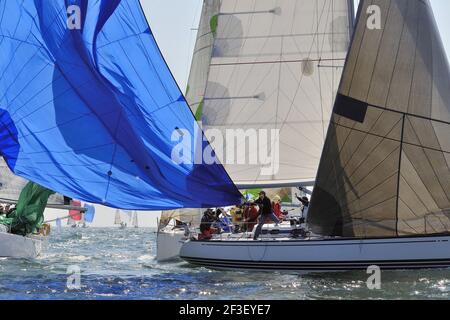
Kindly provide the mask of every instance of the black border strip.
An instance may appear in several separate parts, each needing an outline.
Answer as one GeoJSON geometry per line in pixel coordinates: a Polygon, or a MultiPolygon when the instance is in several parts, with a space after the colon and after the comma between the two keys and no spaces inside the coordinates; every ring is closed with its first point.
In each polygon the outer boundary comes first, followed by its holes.
{"type": "Polygon", "coordinates": [[[308,262],[278,262],[274,263],[264,262],[257,262],[233,260],[215,260],[195,258],[191,258],[181,257],[186,261],[194,265],[202,266],[212,268],[241,269],[268,270],[283,270],[306,271],[335,271],[358,270],[364,270],[371,265],[376,265],[383,269],[403,269],[446,268],[450,268],[450,259],[438,260],[417,260],[409,261],[405,260],[393,261],[367,261],[341,262],[343,263],[327,262],[316,263],[308,262]]]}

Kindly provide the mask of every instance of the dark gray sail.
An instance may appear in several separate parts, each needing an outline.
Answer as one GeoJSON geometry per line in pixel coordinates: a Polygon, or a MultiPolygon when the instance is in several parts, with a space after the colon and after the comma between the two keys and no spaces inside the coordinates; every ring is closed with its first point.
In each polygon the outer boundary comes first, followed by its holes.
{"type": "Polygon", "coordinates": [[[389,237],[446,233],[450,231],[450,86],[449,67],[430,4],[428,0],[373,0],[361,1],[355,33],[344,71],[321,161],[308,219],[314,231],[321,234],[350,237],[389,237]],[[378,6],[381,10],[381,29],[370,29],[373,10],[368,6],[378,6]]]}

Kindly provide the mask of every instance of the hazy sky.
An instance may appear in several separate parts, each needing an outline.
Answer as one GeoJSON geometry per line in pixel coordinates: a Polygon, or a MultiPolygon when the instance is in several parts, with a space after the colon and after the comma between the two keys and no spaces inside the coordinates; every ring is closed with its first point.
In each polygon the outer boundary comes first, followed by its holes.
{"type": "MultiPolygon", "coordinates": [[[[141,0],[145,13],[162,52],[166,59],[180,87],[184,90],[187,84],[192,56],[192,54],[195,44],[196,32],[199,22],[203,0],[141,0]]],[[[431,0],[432,5],[445,47],[448,55],[450,51],[450,21],[449,17],[450,9],[450,0],[431,0]]],[[[115,210],[106,208],[99,206],[97,210],[97,216],[94,226],[113,226],[115,210]]],[[[150,213],[142,212],[139,217],[141,225],[148,226],[156,226],[156,219],[160,216],[157,212],[150,213]]],[[[53,219],[58,214],[53,211],[49,211],[45,214],[47,219],[53,219]]],[[[60,217],[66,215],[66,213],[58,213],[60,217]]]]}

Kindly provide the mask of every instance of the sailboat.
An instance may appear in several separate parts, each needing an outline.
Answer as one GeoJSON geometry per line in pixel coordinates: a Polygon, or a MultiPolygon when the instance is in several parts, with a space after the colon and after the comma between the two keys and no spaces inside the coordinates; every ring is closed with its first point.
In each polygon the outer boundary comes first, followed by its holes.
{"type": "Polygon", "coordinates": [[[127,210],[165,210],[194,207],[224,206],[239,203],[241,195],[220,163],[210,165],[203,161],[193,163],[185,162],[185,158],[195,159],[198,149],[194,148],[181,154],[175,154],[182,136],[203,136],[185,99],[173,77],[158,47],[154,36],[138,0],[96,1],[79,0],[78,5],[70,6],[63,0],[27,2],[14,0],[1,2],[0,13],[3,18],[0,28],[0,41],[2,56],[0,60],[0,106],[4,122],[10,125],[4,133],[7,144],[1,146],[2,155],[12,172],[57,192],[82,201],[127,210]]]}
{"type": "Polygon", "coordinates": [[[138,212],[136,211],[133,212],[132,220],[132,224],[133,228],[138,229],[139,227],[138,212]]]}
{"type": "MultiPolygon", "coordinates": [[[[41,232],[24,236],[13,234],[9,232],[10,226],[5,226],[0,233],[0,257],[20,258],[29,259],[34,258],[40,255],[45,247],[45,245],[48,234],[41,232]]],[[[28,183],[27,180],[17,176],[12,173],[4,161],[0,158],[0,203],[6,204],[11,207],[15,206],[18,204],[21,193],[28,183]]],[[[73,209],[70,205],[65,205],[64,196],[57,194],[50,196],[46,208],[51,208],[66,211],[73,209]]]]}
{"type": "Polygon", "coordinates": [[[384,269],[446,268],[450,266],[450,202],[449,191],[450,171],[449,167],[450,76],[449,67],[430,4],[428,0],[365,0],[360,2],[356,27],[343,73],[323,151],[309,210],[308,225],[312,233],[304,239],[275,242],[260,241],[246,242],[210,242],[190,241],[183,246],[181,254],[184,259],[198,265],[228,269],[290,270],[302,272],[315,272],[365,269],[372,264],[384,269]],[[377,6],[381,12],[381,28],[374,27],[368,28],[368,6],[377,6]]]}
{"type": "Polygon", "coordinates": [[[122,220],[121,214],[121,210],[119,210],[117,209],[115,214],[114,225],[119,226],[120,229],[126,229],[127,225],[127,223],[126,222],[122,220]]]}
{"type": "Polygon", "coordinates": [[[179,259],[180,251],[184,242],[189,239],[189,233],[199,230],[202,212],[204,210],[198,209],[183,209],[181,210],[164,211],[158,221],[157,238],[157,252],[156,259],[160,262],[165,262],[179,259]],[[188,233],[186,228],[188,228],[189,232],[188,233]]]}

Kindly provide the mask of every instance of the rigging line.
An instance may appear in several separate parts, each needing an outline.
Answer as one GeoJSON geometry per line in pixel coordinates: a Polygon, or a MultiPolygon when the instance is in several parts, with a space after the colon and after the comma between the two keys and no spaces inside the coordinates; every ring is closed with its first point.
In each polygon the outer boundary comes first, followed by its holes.
{"type": "MultiPolygon", "coordinates": [[[[315,158],[318,156],[309,153],[302,149],[300,149],[289,144],[283,141],[280,141],[280,145],[281,144],[293,149],[298,152],[309,156],[313,158],[315,158]]],[[[300,132],[297,133],[305,138],[315,147],[319,150],[321,149],[319,146],[315,145],[313,140],[310,140],[310,139],[300,132]]],[[[260,151],[257,150],[253,152],[249,152],[249,155],[253,155],[256,151],[256,153],[260,151]]],[[[294,131],[296,130],[292,127],[292,128],[294,131]]],[[[265,141],[267,147],[267,140],[266,142],[265,141]]]]}
{"type": "MultiPolygon", "coordinates": [[[[362,178],[357,182],[354,184],[352,184],[352,190],[349,190],[343,193],[345,197],[356,188],[362,183],[366,181],[369,176],[371,175],[378,169],[392,156],[399,150],[399,146],[392,151],[382,160],[372,169],[367,173],[367,175],[362,178]]],[[[390,179],[398,173],[399,172],[395,172],[385,180],[381,183],[383,183],[390,179]]],[[[337,186],[337,188],[342,189],[343,186],[345,186],[345,182],[337,186]]],[[[360,198],[367,194],[366,192],[365,194],[361,195],[357,195],[358,198],[360,198]]],[[[351,177],[347,177],[347,178],[350,182],[351,177]]],[[[375,186],[377,187],[381,184],[379,184],[375,186]]]]}
{"type": "MultiPolygon", "coordinates": [[[[246,84],[254,69],[255,64],[252,64],[245,77],[243,81],[241,82],[242,84],[238,91],[237,95],[240,95],[244,88],[246,84]]],[[[240,70],[240,69],[236,67],[238,66],[237,64],[233,65],[233,69],[225,87],[225,88],[229,88],[230,86],[231,81],[234,79],[236,72],[240,70]]],[[[234,122],[242,111],[248,104],[244,104],[246,105],[242,106],[233,121],[234,122]]],[[[253,22],[253,16],[250,17],[248,24],[248,28],[249,30],[253,22]]],[[[262,47],[263,49],[267,45],[268,39],[266,39],[263,44],[262,47]]],[[[258,87],[263,84],[266,79],[265,80],[265,77],[261,79],[260,85],[258,85],[258,87]]],[[[242,44],[241,48],[244,48],[247,42],[247,40],[245,40],[242,44]]],[[[272,30],[273,25],[274,23],[274,19],[272,19],[270,30],[272,30]]],[[[271,69],[267,72],[267,75],[269,75],[273,68],[269,68],[271,69]]],[[[254,9],[256,5],[256,1],[254,1],[253,5],[254,9]]],[[[215,93],[216,93],[218,89],[216,89],[215,93]]],[[[222,69],[222,66],[219,68],[222,69]]]]}
{"type": "MultiPolygon", "coordinates": [[[[325,3],[322,9],[320,16],[320,18],[319,19],[319,15],[317,10],[317,24],[318,26],[323,17],[325,8],[325,3]]],[[[299,95],[298,94],[299,89],[301,86],[303,75],[302,75],[298,86],[297,87],[297,91],[295,96],[299,95]]],[[[314,45],[314,39],[313,40],[313,41],[310,48],[310,52],[311,52],[314,45]]],[[[288,116],[292,110],[292,104],[291,107],[289,111],[288,116]]],[[[329,19],[329,15],[327,15],[327,22],[329,19]]],[[[298,45],[295,40],[293,41],[297,44],[296,45],[298,49],[298,45]]],[[[316,34],[314,38],[315,38],[319,39],[318,38],[316,34]]],[[[318,9],[318,5],[316,4],[317,5],[317,9],[318,9]]],[[[294,99],[295,101],[295,98],[294,99]]],[[[284,127],[284,124],[283,125],[284,127]]]]}
{"type": "MultiPolygon", "coordinates": [[[[44,150],[44,151],[24,152],[27,155],[31,155],[46,154],[50,152],[50,153],[55,154],[62,154],[71,153],[74,151],[72,150],[57,151],[55,150],[44,150]]],[[[75,151],[86,151],[109,146],[114,145],[114,142],[110,143],[108,143],[99,145],[78,149],[75,151]]]]}
{"type": "MultiPolygon", "coordinates": [[[[292,101],[295,101],[296,98],[300,89],[300,87],[302,84],[304,77],[303,73],[300,78],[299,84],[298,84],[296,92],[292,101]]],[[[324,2],[324,7],[323,5],[321,13],[320,15],[320,19],[318,16],[318,20],[317,23],[319,24],[322,20],[324,12],[325,4],[327,2],[324,2]]],[[[289,117],[291,112],[294,105],[293,103],[292,103],[288,112],[286,116],[285,120],[289,117]]],[[[310,50],[310,54],[314,46],[314,41],[316,41],[317,37],[318,36],[315,36],[312,43],[311,42],[310,50]]],[[[282,128],[279,129],[282,130],[282,128]]],[[[318,5],[317,3],[316,5],[318,5]]]]}
{"type": "MultiPolygon", "coordinates": [[[[54,25],[61,12],[64,11],[64,6],[58,11],[57,9],[55,15],[50,25],[45,28],[41,33],[44,34],[48,31],[50,27],[54,25]]],[[[9,67],[13,61],[15,59],[11,59],[8,64],[7,66],[6,64],[4,71],[0,77],[2,79],[6,71],[9,67]]],[[[33,29],[33,25],[30,25],[30,30],[27,37],[26,38],[27,41],[28,39],[32,33],[33,29]]],[[[16,48],[13,55],[15,55],[23,43],[22,41],[16,48]]],[[[38,13],[35,14],[32,19],[34,20],[38,17],[38,13]]],[[[17,28],[20,23],[17,23],[16,28],[17,31],[17,28]]],[[[32,57],[36,56],[37,50],[34,55],[32,57]]],[[[15,36],[15,31],[13,36],[14,38],[15,36]]],[[[23,6],[24,0],[21,6],[23,6]]],[[[22,11],[21,9],[21,15],[22,13],[23,9],[22,11]]]]}
{"type": "Polygon", "coordinates": [[[201,22],[202,18],[203,8],[202,2],[199,1],[195,11],[196,13],[193,18],[191,25],[190,40],[189,39],[190,46],[188,50],[188,55],[190,58],[191,64],[187,63],[186,69],[186,73],[188,76],[187,83],[189,83],[189,79],[190,67],[192,64],[193,59],[194,61],[194,56],[196,52],[196,44],[198,39],[204,36],[203,34],[199,36],[200,32],[201,22]],[[199,20],[198,29],[196,30],[195,43],[193,40],[193,28],[199,12],[200,12],[200,16],[199,20]],[[202,10],[200,10],[200,7],[202,7],[202,10]],[[192,58],[191,56],[192,53],[192,58]]]}
{"type": "MultiPolygon", "coordinates": [[[[36,56],[37,52],[39,52],[42,47],[40,47],[40,49],[36,51],[35,52],[26,63],[21,70],[16,76],[14,80],[16,80],[25,68],[25,65],[27,64],[36,56]]],[[[8,89],[0,99],[1,100],[6,96],[7,92],[14,82],[13,80],[12,83],[8,89]]],[[[20,92],[13,100],[8,102],[8,103],[12,103],[19,95],[20,97],[20,92]]],[[[46,68],[44,67],[39,73],[34,76],[36,77],[46,68]]],[[[55,21],[58,16],[55,16],[54,20],[53,18],[53,24],[55,21]]],[[[49,86],[54,82],[53,80],[53,82],[46,86],[44,89],[49,86]]],[[[18,109],[20,109],[27,104],[25,103],[24,105],[20,106],[20,108],[18,109]]],[[[37,13],[33,18],[34,19],[38,18],[37,17],[37,13]]],[[[31,33],[32,29],[30,29],[30,33],[27,38],[28,40],[28,38],[31,33]]],[[[58,80],[63,77],[62,76],[55,79],[58,80]]],[[[26,89],[25,85],[21,92],[26,89]]],[[[32,80],[28,82],[28,84],[32,82],[33,78],[32,80]]],[[[33,99],[31,99],[27,101],[27,103],[32,100],[33,99]]],[[[51,65],[48,62],[47,66],[51,65]]],[[[31,98],[38,96],[36,95],[31,98]]],[[[20,47],[18,45],[17,49],[20,47]]],[[[11,59],[10,63],[13,61],[11,59]]],[[[43,91],[42,89],[39,93],[43,91]]],[[[15,112],[13,115],[17,114],[15,112]]],[[[72,65],[76,65],[74,64],[72,63],[72,65]]],[[[48,30],[48,29],[49,28],[45,29],[48,30]]],[[[6,73],[6,68],[5,71],[6,73]]]]}
{"type": "MultiPolygon", "coordinates": [[[[10,36],[2,34],[0,34],[0,37],[10,40],[25,44],[38,48],[40,48],[42,47],[38,45],[31,42],[29,42],[25,40],[21,40],[17,38],[14,38],[10,36]]],[[[1,41],[0,44],[2,43],[1,41]]],[[[3,42],[3,39],[2,40],[3,42]]]]}
{"type": "MultiPolygon", "coordinates": [[[[290,64],[294,63],[313,62],[326,62],[345,61],[345,59],[341,58],[334,59],[330,58],[323,59],[319,58],[315,59],[303,59],[281,60],[261,61],[245,62],[241,62],[219,63],[215,63],[211,64],[211,67],[231,66],[250,65],[254,65],[275,64],[290,64]]],[[[254,55],[257,58],[262,56],[260,55],[254,55]]],[[[294,41],[297,47],[299,45],[294,41]]],[[[267,54],[270,55],[272,54],[267,54]]]]}
{"type": "MultiPolygon", "coordinates": [[[[316,110],[315,105],[310,96],[308,92],[300,85],[299,88],[304,95],[305,95],[309,102],[315,112],[317,112],[317,115],[320,116],[319,112],[316,110]]],[[[295,72],[293,71],[289,65],[286,65],[287,69],[290,73],[295,81],[300,84],[301,83],[302,79],[300,76],[300,78],[297,82],[297,76],[295,72]]],[[[295,100],[291,99],[285,92],[285,96],[292,102],[295,100]]],[[[298,108],[295,109],[299,110],[298,108]]],[[[317,86],[316,87],[317,89],[317,86]]]]}
{"type": "MultiPolygon", "coordinates": [[[[115,166],[117,168],[123,172],[132,176],[136,176],[136,173],[129,170],[123,167],[116,163],[115,166]]],[[[91,183],[100,184],[104,184],[104,180],[98,180],[100,181],[78,179],[74,177],[71,177],[72,180],[91,183]]],[[[35,167],[23,166],[23,165],[19,167],[16,166],[16,170],[20,173],[22,168],[23,169],[30,169],[34,171],[35,167]]],[[[57,178],[63,178],[66,176],[61,176],[54,174],[47,174],[46,172],[45,177],[49,176],[57,178]]],[[[144,170],[139,169],[138,167],[139,172],[144,174],[140,176],[139,179],[146,181],[146,180],[141,178],[141,176],[145,176],[144,170]]],[[[105,166],[110,165],[105,163],[105,166]]]]}
{"type": "MultiPolygon", "coordinates": [[[[278,129],[278,121],[279,105],[280,95],[281,83],[282,65],[281,63],[279,66],[278,78],[277,83],[278,90],[277,95],[276,105],[275,118],[276,119],[275,128],[278,129]]],[[[284,38],[281,39],[280,54],[280,60],[282,59],[283,53],[284,42],[284,38]]]]}
{"type": "MultiPolygon", "coordinates": [[[[323,97],[322,86],[321,71],[319,67],[318,69],[318,75],[319,85],[318,85],[320,101],[321,111],[321,118],[323,122],[322,124],[323,142],[325,139],[326,131],[324,117],[324,106],[323,97]]],[[[319,41],[317,41],[317,51],[319,54],[319,60],[318,64],[319,66],[322,62],[321,51],[322,53],[324,47],[325,41],[325,37],[324,38],[323,36],[322,47],[319,51],[319,41]]],[[[333,21],[334,16],[333,15],[333,8],[332,6],[331,11],[329,7],[329,12],[328,14],[332,13],[332,21],[333,21]]],[[[316,33],[319,34],[319,24],[317,24],[316,29],[316,33]]],[[[333,1],[331,1],[330,4],[333,5],[333,1]]],[[[314,80],[315,87],[317,85],[314,80]]],[[[332,55],[333,53],[333,47],[332,49],[332,55]]],[[[332,90],[331,86],[329,89],[332,90]]],[[[334,27],[332,22],[332,27],[334,27]]],[[[316,39],[319,40],[319,37],[316,39]]]]}
{"type": "MultiPolygon", "coordinates": [[[[22,121],[33,114],[39,111],[57,99],[63,96],[74,88],[76,89],[80,89],[85,86],[91,83],[90,81],[76,87],[70,87],[68,88],[59,95],[36,108],[29,113],[16,120],[16,122],[20,122],[22,121]]],[[[11,118],[12,118],[24,107],[37,96],[41,93],[48,87],[54,83],[51,83],[45,87],[40,91],[29,99],[24,105],[20,106],[11,114],[11,118]]],[[[5,127],[15,123],[13,119],[10,122],[1,127],[0,126],[0,130],[4,129],[5,127]]],[[[60,77],[63,78],[63,76],[60,77]]]]}
{"type": "MultiPolygon", "coordinates": [[[[147,34],[145,33],[147,32],[143,31],[135,34],[130,34],[128,35],[123,37],[123,38],[108,42],[104,42],[106,43],[100,46],[96,47],[98,51],[99,50],[109,46],[117,43],[118,42],[122,42],[129,39],[134,37],[138,37],[147,34]]],[[[91,43],[90,45],[92,45],[91,43]]]]}
{"type": "MultiPolygon", "coordinates": [[[[318,65],[318,68],[331,68],[335,69],[344,68],[343,64],[342,66],[334,65],[318,65]]],[[[333,88],[333,92],[335,91],[333,88]]],[[[334,79],[334,76],[333,77],[334,79]]]]}
{"type": "Polygon", "coordinates": [[[255,99],[259,100],[260,98],[260,96],[259,95],[255,95],[253,96],[244,96],[226,97],[205,97],[204,100],[205,101],[225,100],[240,100],[255,99]]]}
{"type": "Polygon", "coordinates": [[[193,51],[194,52],[194,56],[195,55],[201,52],[202,51],[209,49],[213,48],[211,47],[213,46],[209,44],[207,45],[206,45],[200,48],[198,48],[193,51]]]}
{"type": "MultiPolygon", "coordinates": [[[[294,129],[291,123],[286,119],[282,120],[281,117],[280,120],[284,121],[282,122],[283,126],[283,130],[285,125],[296,131],[297,133],[302,135],[308,141],[313,145],[319,149],[321,150],[322,149],[322,145],[321,142],[311,140],[311,138],[308,138],[307,134],[300,131],[296,128],[294,129]]],[[[310,123],[306,123],[305,124],[306,127],[306,124],[309,124],[309,127],[313,129],[318,136],[322,135],[321,134],[321,133],[316,127],[311,125],[314,122],[309,119],[305,117],[305,120],[310,123]]],[[[302,115],[303,115],[300,111],[299,113],[302,115]]],[[[280,132],[281,134],[281,130],[280,128],[280,132]]]]}
{"type": "MultiPolygon", "coordinates": [[[[254,116],[254,114],[258,113],[265,104],[275,95],[277,91],[275,89],[271,94],[258,104],[256,111],[252,112],[246,120],[241,122],[243,125],[243,127],[249,127],[249,123],[250,121],[254,116]]],[[[237,118],[242,116],[242,114],[243,108],[241,108],[240,112],[238,112],[235,118],[237,120],[237,118]]],[[[238,121],[231,121],[230,120],[230,125],[235,126],[237,122],[238,121]]],[[[258,130],[268,124],[266,123],[262,124],[256,129],[258,130]]],[[[249,103],[249,101],[245,102],[245,107],[247,107],[249,103]]],[[[275,118],[273,117],[272,116],[271,120],[275,118]]]]}
{"type": "MultiPolygon", "coordinates": [[[[382,204],[386,203],[395,199],[395,196],[388,199],[381,201],[378,203],[371,205],[368,207],[362,209],[356,212],[352,213],[352,216],[355,215],[359,214],[363,212],[367,212],[367,211],[376,207],[382,204]]],[[[364,221],[368,221],[362,215],[360,219],[364,221]]],[[[393,229],[388,229],[394,231],[396,231],[393,229]]]]}
{"type": "Polygon", "coordinates": [[[233,12],[223,12],[219,14],[225,16],[244,15],[263,14],[271,13],[275,14],[277,8],[276,8],[269,10],[251,11],[233,12]]]}
{"type": "MultiPolygon", "coordinates": [[[[295,109],[298,115],[307,120],[311,120],[311,118],[307,116],[297,104],[295,100],[299,95],[297,94],[295,98],[293,99],[290,97],[281,89],[280,91],[291,104],[291,109],[295,109]]],[[[318,119],[319,118],[321,118],[320,114],[317,110],[315,105],[311,105],[315,111],[318,119]]],[[[313,129],[320,135],[322,135],[322,133],[320,129],[314,128],[313,129]]],[[[282,123],[288,123],[288,116],[287,116],[283,119],[282,123]]],[[[282,131],[283,127],[282,128],[281,126],[280,131],[282,131]]],[[[304,90],[303,88],[302,91],[304,90]]],[[[315,118],[316,118],[316,117],[312,117],[315,118]]]]}
{"type": "MultiPolygon", "coordinates": [[[[30,78],[29,79],[29,80],[23,87],[16,96],[12,98],[12,100],[7,99],[7,95],[9,90],[16,82],[23,70],[25,70],[25,69],[27,65],[33,58],[32,58],[26,62],[22,67],[20,71],[18,72],[16,76],[11,82],[7,88],[6,88],[2,97],[0,97],[0,101],[6,98],[7,105],[9,105],[13,103],[28,87],[28,85],[32,83],[47,67],[52,66],[49,63],[45,64],[39,72],[30,78]]],[[[46,87],[50,86],[53,82],[45,86],[46,87]]],[[[19,107],[20,110],[24,105],[20,106],[19,107]]]]}
{"type": "MultiPolygon", "coordinates": [[[[208,87],[208,81],[211,75],[210,69],[210,65],[212,58],[213,54],[213,50],[215,42],[214,34],[212,32],[211,27],[206,19],[213,15],[215,12],[220,10],[220,5],[217,1],[212,3],[210,8],[211,14],[207,9],[203,16],[203,10],[200,19],[200,28],[210,30],[209,34],[212,36],[207,40],[209,44],[208,49],[208,55],[206,55],[207,61],[206,65],[201,64],[201,69],[192,62],[190,72],[188,83],[189,86],[196,84],[192,87],[197,87],[197,84],[195,82],[195,72],[204,71],[206,75],[204,83],[202,87],[201,95],[195,94],[202,98],[201,102],[194,104],[190,104],[189,107],[192,112],[193,113],[198,111],[200,106],[202,103],[208,87]],[[214,6],[218,3],[219,7],[214,6]],[[206,70],[203,69],[206,67],[206,70]]],[[[198,53],[194,53],[193,62],[197,60],[198,53]]],[[[199,44],[200,39],[201,38],[197,39],[195,47],[199,44]]],[[[205,8],[209,4],[204,3],[205,8]]],[[[202,116],[197,120],[202,120],[202,116]]],[[[197,115],[194,116],[197,117],[197,115]]]]}
{"type": "MultiPolygon", "coordinates": [[[[241,40],[248,39],[246,40],[262,39],[267,38],[265,37],[272,38],[285,38],[308,37],[315,36],[313,35],[318,34],[320,36],[329,36],[333,34],[331,33],[324,32],[321,32],[317,33],[313,33],[293,34],[280,34],[276,35],[260,36],[256,36],[236,37],[227,37],[229,38],[221,37],[223,38],[218,37],[217,40],[241,40]]],[[[338,32],[340,33],[335,33],[338,35],[348,35],[348,32],[338,32]]],[[[296,13],[295,9],[293,12],[296,13]]]]}
{"type": "MultiPolygon", "coordinates": [[[[409,146],[414,147],[418,147],[418,148],[430,151],[438,152],[439,153],[450,154],[450,149],[449,151],[436,149],[436,148],[429,147],[414,143],[405,141],[403,141],[403,144],[409,146]]],[[[399,143],[402,141],[394,138],[390,138],[386,136],[382,136],[377,134],[371,133],[368,134],[375,137],[383,138],[387,140],[388,140],[399,143]]],[[[362,130],[356,129],[343,125],[335,123],[332,124],[354,131],[362,133],[366,133],[368,132],[362,130]]]]}
{"type": "MultiPolygon", "coordinates": [[[[22,3],[20,5],[21,9],[20,11],[20,15],[17,21],[18,21],[18,22],[15,27],[15,29],[13,33],[13,37],[17,36],[16,35],[16,33],[20,24],[21,19],[22,19],[24,9],[23,11],[23,5],[25,1],[26,0],[22,0],[22,3]]],[[[30,31],[31,33],[31,30],[30,31]]]]}
{"type": "MultiPolygon", "coordinates": [[[[299,85],[298,88],[299,88],[304,92],[306,93],[301,85],[301,84],[303,77],[302,75],[299,81],[299,85]]],[[[282,91],[283,95],[292,103],[294,103],[294,99],[293,101],[287,94],[282,91]]],[[[299,111],[297,106],[295,105],[297,110],[302,114],[304,114],[300,111],[299,111]]],[[[292,71],[288,66],[289,71],[292,73],[292,71]]],[[[295,44],[298,49],[298,46],[296,42],[295,44]]],[[[307,95],[307,96],[309,100],[309,95],[307,95]]],[[[313,107],[312,101],[311,104],[313,107]]],[[[295,76],[294,77],[295,79],[295,76]]]]}
{"type": "MultiPolygon", "coordinates": [[[[259,91],[260,87],[265,84],[266,79],[272,72],[274,68],[274,65],[272,65],[268,70],[263,78],[262,76],[261,79],[258,84],[256,88],[256,91],[259,91]]],[[[232,123],[237,121],[240,116],[240,115],[244,109],[249,105],[247,104],[251,101],[248,101],[248,102],[244,104],[236,114],[236,115],[231,121],[232,123]]],[[[275,91],[269,96],[272,97],[272,95],[276,93],[276,91],[275,91]]],[[[245,83],[247,79],[243,82],[245,83]]],[[[267,100],[268,100],[267,96],[266,99],[267,100]]],[[[262,105],[259,106],[262,107],[262,105]]]]}
{"type": "MultiPolygon", "coordinates": [[[[230,33],[233,33],[240,30],[238,30],[239,25],[235,26],[233,30],[228,30],[232,22],[232,18],[227,18],[224,26],[222,32],[225,33],[226,31],[230,31],[230,33]]],[[[214,50],[211,50],[211,58],[209,62],[208,71],[208,81],[211,74],[211,65],[214,54],[214,50]]],[[[218,22],[218,28],[220,27],[222,19],[218,19],[220,18],[220,12],[222,8],[222,4],[220,2],[217,14],[218,22]]],[[[212,48],[214,48],[217,44],[217,40],[213,34],[213,39],[212,48]]],[[[234,4],[233,10],[237,10],[236,9],[238,5],[238,1],[237,0],[234,4]]],[[[207,81],[205,88],[205,96],[207,91],[208,92],[209,87],[207,81]]],[[[212,96],[216,96],[218,88],[216,88],[212,96]]],[[[233,70],[230,77],[233,77],[235,71],[233,68],[233,70]]],[[[218,74],[220,75],[222,70],[221,69],[223,68],[219,68],[218,74]]],[[[246,42],[244,41],[241,47],[243,47],[243,46],[246,42]]],[[[230,80],[228,82],[226,87],[228,87],[230,80]]],[[[255,7],[255,3],[253,3],[253,8],[255,7]]],[[[216,35],[218,32],[218,30],[216,30],[216,35]]],[[[251,24],[251,18],[249,24],[251,24]]]]}
{"type": "MultiPolygon", "coordinates": [[[[374,145],[372,149],[368,152],[367,151],[366,157],[359,162],[359,163],[350,174],[348,177],[349,179],[353,177],[354,175],[369,158],[375,150],[383,144],[386,140],[391,140],[387,137],[391,134],[401,121],[401,118],[397,123],[395,123],[391,130],[384,136],[378,135],[380,136],[366,134],[356,149],[352,154],[352,155],[343,168],[341,172],[341,175],[344,170],[345,170],[349,163],[353,160],[354,156],[362,145],[364,145],[364,143],[369,136],[374,136],[381,139],[378,143],[374,145]]],[[[376,124],[375,122],[374,127],[376,124]]]]}
{"type": "MultiPolygon", "coordinates": [[[[396,123],[393,126],[385,136],[373,134],[372,132],[382,117],[385,112],[381,112],[378,117],[367,131],[355,129],[355,124],[351,127],[340,124],[332,120],[329,122],[337,127],[341,127],[349,130],[349,136],[354,131],[362,133],[365,135],[359,144],[346,164],[342,168],[340,174],[342,174],[357,152],[369,136],[373,136],[378,137],[384,139],[378,143],[372,150],[373,152],[384,140],[388,139],[388,136],[393,132],[396,127],[400,122],[400,120],[396,123]]],[[[339,158],[342,151],[346,146],[348,140],[346,140],[339,151],[334,161],[335,161],[339,158]]],[[[351,175],[350,178],[356,172],[363,163],[367,160],[371,153],[369,152],[365,158],[351,175]]]]}
{"type": "MultiPolygon", "coordinates": [[[[429,156],[425,150],[434,151],[445,154],[450,154],[450,152],[446,152],[442,150],[433,150],[432,148],[422,147],[418,146],[423,152],[427,161],[433,172],[436,179],[433,179],[438,182],[441,189],[441,190],[447,199],[447,202],[449,202],[449,198],[441,181],[441,177],[436,171],[435,166],[433,166],[433,163],[429,156]]],[[[434,197],[433,197],[434,193],[429,191],[427,186],[422,177],[423,177],[423,172],[416,167],[413,162],[411,162],[420,179],[425,186],[427,190],[431,194],[435,202],[438,203],[434,197]]],[[[411,126],[413,132],[419,142],[420,142],[420,139],[411,123],[409,119],[407,119],[411,126]]],[[[403,143],[406,145],[411,145],[410,143],[406,142],[403,143]]],[[[407,153],[406,150],[405,153],[407,153]]]]}
{"type": "MultiPolygon", "coordinates": [[[[230,83],[234,78],[236,71],[241,70],[237,68],[238,64],[234,64],[233,66],[233,70],[231,74],[225,87],[227,88],[230,87],[230,83]]],[[[242,84],[246,84],[254,69],[255,64],[251,64],[251,66],[247,73],[247,74],[242,82],[242,84]]],[[[247,29],[250,30],[253,23],[254,16],[252,15],[249,20],[247,29]]],[[[273,27],[275,21],[275,17],[273,17],[271,22],[270,29],[272,31],[273,27]]],[[[266,38],[261,48],[265,48],[268,42],[268,39],[266,38]]],[[[239,90],[237,95],[240,95],[245,86],[243,85],[242,85],[239,90]]],[[[245,48],[246,43],[247,45],[247,40],[244,40],[243,44],[242,42],[241,48],[245,48]]],[[[238,115],[243,109],[247,104],[243,106],[237,114],[238,115]]],[[[253,4],[253,10],[256,6],[256,1],[254,1],[253,4]]],[[[264,77],[260,83],[261,85],[264,83],[265,77],[264,77]]],[[[267,74],[269,74],[272,70],[271,68],[267,74]]],[[[234,121],[236,120],[236,116],[233,120],[234,121]]],[[[256,59],[259,57],[257,56],[254,58],[256,59]]]]}
{"type": "MultiPolygon", "coordinates": [[[[27,137],[40,134],[46,132],[48,132],[55,129],[64,127],[64,126],[69,124],[75,121],[77,121],[90,116],[93,115],[93,112],[88,112],[77,117],[63,122],[59,123],[55,126],[49,127],[42,130],[34,130],[28,134],[23,133],[20,135],[21,139],[27,138],[27,137]]],[[[115,112],[109,112],[102,115],[110,115],[114,113],[115,112]]],[[[19,120],[17,121],[22,121],[23,119],[23,118],[19,120]]]]}
{"type": "MultiPolygon", "coordinates": [[[[431,212],[433,210],[429,208],[428,207],[424,201],[423,201],[421,196],[414,190],[410,184],[403,175],[403,174],[400,173],[401,179],[414,194],[415,195],[417,200],[420,202],[423,207],[427,212],[431,212]]],[[[406,202],[402,200],[403,199],[399,196],[401,202],[403,202],[413,213],[415,215],[418,217],[421,217],[415,213],[414,210],[412,210],[406,202]]]]}

